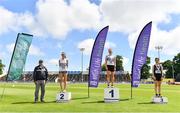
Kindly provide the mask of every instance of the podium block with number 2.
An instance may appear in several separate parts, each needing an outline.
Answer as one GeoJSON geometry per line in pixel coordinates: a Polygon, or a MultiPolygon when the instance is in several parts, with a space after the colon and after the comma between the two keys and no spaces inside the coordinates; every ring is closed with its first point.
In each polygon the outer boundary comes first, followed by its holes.
{"type": "Polygon", "coordinates": [[[56,97],[56,102],[67,102],[71,100],[71,92],[61,92],[63,93],[58,93],[56,97]]]}
{"type": "Polygon", "coordinates": [[[119,100],[119,89],[117,88],[105,88],[104,91],[104,102],[118,102],[119,100]]]}

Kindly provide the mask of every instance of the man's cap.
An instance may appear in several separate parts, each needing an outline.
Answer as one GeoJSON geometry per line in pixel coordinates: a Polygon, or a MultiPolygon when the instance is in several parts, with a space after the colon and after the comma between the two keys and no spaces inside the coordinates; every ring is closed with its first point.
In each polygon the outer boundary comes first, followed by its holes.
{"type": "Polygon", "coordinates": [[[39,63],[43,63],[43,60],[39,60],[39,63]]]}

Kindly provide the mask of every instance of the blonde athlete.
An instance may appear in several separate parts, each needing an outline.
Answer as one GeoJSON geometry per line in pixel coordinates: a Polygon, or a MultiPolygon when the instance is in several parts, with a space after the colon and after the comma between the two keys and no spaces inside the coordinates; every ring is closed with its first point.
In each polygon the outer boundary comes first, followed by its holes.
{"type": "Polygon", "coordinates": [[[116,64],[116,58],[114,55],[113,57],[112,50],[110,47],[108,50],[108,54],[105,59],[105,63],[107,74],[107,86],[109,89],[111,83],[111,87],[114,87],[114,82],[115,78],[114,74],[115,76],[116,64]]]}
{"type": "Polygon", "coordinates": [[[61,56],[59,62],[59,73],[60,87],[62,92],[66,92],[67,86],[67,77],[68,63],[68,59],[66,57],[65,53],[63,52],[62,51],[61,56]]]}

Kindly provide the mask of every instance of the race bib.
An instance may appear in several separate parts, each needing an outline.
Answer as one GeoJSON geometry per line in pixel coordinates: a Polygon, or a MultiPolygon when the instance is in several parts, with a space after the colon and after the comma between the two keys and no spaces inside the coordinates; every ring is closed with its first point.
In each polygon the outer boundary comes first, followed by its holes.
{"type": "Polygon", "coordinates": [[[161,74],[161,71],[159,70],[155,70],[156,75],[157,74],[161,74]]]}

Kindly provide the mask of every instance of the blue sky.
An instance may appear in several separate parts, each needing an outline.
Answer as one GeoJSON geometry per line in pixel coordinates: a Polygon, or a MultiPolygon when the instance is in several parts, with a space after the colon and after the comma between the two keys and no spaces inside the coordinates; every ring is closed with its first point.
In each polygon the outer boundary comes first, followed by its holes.
{"type": "Polygon", "coordinates": [[[129,71],[131,70],[132,58],[135,43],[141,30],[146,23],[153,21],[151,40],[148,55],[152,58],[150,62],[154,63],[153,59],[157,56],[157,51],[153,48],[158,45],[163,46],[161,54],[162,61],[173,58],[173,56],[180,52],[179,38],[180,24],[180,1],[171,1],[167,0],[163,1],[149,1],[143,0],[131,1],[101,0],[60,0],[0,0],[0,57],[8,69],[14,43],[16,39],[17,33],[22,32],[29,33],[34,35],[32,46],[28,55],[25,70],[33,70],[34,66],[36,66],[39,59],[43,59],[49,70],[58,70],[57,61],[60,55],[60,52],[65,51],[69,60],[69,70],[81,70],[81,53],[79,49],[81,47],[85,47],[84,58],[84,70],[88,67],[89,63],[91,48],[94,40],[100,29],[107,25],[111,26],[107,38],[106,45],[104,50],[103,61],[104,63],[104,58],[107,53],[107,48],[112,47],[114,55],[122,55],[124,59],[124,64],[125,70],[129,71]]]}

